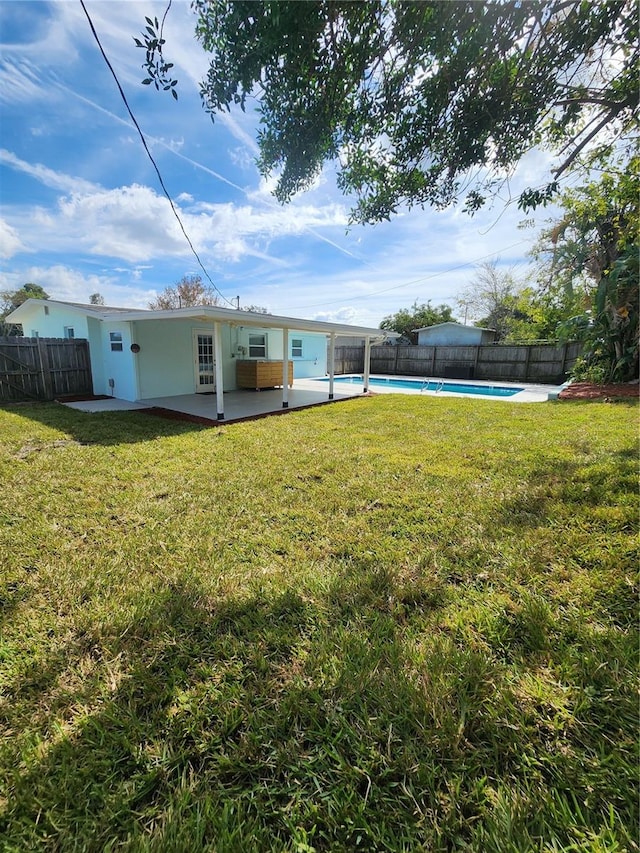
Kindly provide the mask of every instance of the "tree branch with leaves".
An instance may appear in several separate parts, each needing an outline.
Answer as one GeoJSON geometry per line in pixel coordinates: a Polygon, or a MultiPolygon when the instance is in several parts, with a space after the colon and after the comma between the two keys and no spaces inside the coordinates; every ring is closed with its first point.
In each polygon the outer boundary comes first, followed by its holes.
{"type": "Polygon", "coordinates": [[[149,308],[153,310],[172,310],[189,307],[195,307],[203,305],[215,306],[219,304],[219,299],[215,289],[204,284],[199,274],[191,276],[185,276],[173,286],[167,286],[153,301],[149,302],[149,308]]]}
{"type": "MultiPolygon", "coordinates": [[[[518,201],[523,211],[547,203],[559,191],[559,181],[593,144],[609,148],[638,130],[638,9],[632,0],[610,0],[600,3],[571,0],[508,2],[369,0],[312,0],[302,3],[280,0],[258,3],[247,0],[194,0],[197,39],[213,59],[201,89],[203,104],[214,120],[218,112],[246,108],[249,98],[255,99],[260,120],[258,165],[263,175],[277,175],[276,196],[282,203],[311,185],[326,162],[336,162],[340,189],[355,200],[351,220],[362,223],[386,220],[407,205],[443,207],[463,200],[469,213],[478,209],[496,193],[525,153],[538,144],[566,151],[550,178],[524,190],[518,201]]],[[[149,19],[140,46],[147,51],[145,83],[176,93],[175,81],[166,77],[172,66],[163,58],[166,45],[157,21],[149,19]]]]}

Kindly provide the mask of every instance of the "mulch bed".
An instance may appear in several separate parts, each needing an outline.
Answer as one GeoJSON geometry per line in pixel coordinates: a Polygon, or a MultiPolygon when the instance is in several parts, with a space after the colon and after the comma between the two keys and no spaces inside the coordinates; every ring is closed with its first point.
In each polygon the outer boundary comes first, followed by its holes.
{"type": "Polygon", "coordinates": [[[637,398],[640,396],[640,384],[636,381],[631,383],[613,384],[600,385],[586,382],[577,382],[570,385],[560,393],[558,399],[563,400],[587,400],[608,401],[637,398]]]}

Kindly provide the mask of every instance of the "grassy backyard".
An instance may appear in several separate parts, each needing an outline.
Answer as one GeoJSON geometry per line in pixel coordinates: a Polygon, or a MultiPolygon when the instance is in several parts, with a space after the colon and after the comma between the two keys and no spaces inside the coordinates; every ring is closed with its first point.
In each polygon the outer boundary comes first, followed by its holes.
{"type": "Polygon", "coordinates": [[[0,851],[312,851],[632,851],[638,849],[637,404],[584,403],[516,404],[386,395],[220,428],[204,428],[133,413],[86,415],[52,404],[0,409],[0,529],[2,628],[0,651],[0,851]]]}

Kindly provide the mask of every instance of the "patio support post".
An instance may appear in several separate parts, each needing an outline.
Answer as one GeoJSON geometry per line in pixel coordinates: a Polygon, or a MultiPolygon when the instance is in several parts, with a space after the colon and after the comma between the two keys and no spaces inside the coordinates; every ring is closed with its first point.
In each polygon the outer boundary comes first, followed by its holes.
{"type": "Polygon", "coordinates": [[[367,336],[365,339],[364,366],[363,387],[363,393],[367,393],[369,384],[370,372],[371,339],[367,336]]]}
{"type": "Polygon", "coordinates": [[[224,400],[223,398],[224,386],[221,324],[214,321],[214,348],[215,364],[216,396],[217,420],[224,420],[224,400]]]}
{"type": "Polygon", "coordinates": [[[335,365],[335,333],[331,331],[329,341],[329,400],[334,400],[334,387],[335,365]]]}
{"type": "Polygon", "coordinates": [[[282,408],[285,409],[289,407],[288,398],[288,363],[289,359],[288,354],[289,349],[288,336],[288,329],[283,327],[283,340],[282,345],[283,357],[282,394],[282,408]]]}

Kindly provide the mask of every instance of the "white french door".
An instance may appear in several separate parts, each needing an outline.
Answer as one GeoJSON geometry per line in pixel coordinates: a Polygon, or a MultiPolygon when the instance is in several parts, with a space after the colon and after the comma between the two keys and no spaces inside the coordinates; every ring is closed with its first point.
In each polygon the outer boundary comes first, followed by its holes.
{"type": "Polygon", "coordinates": [[[215,391],[216,387],[215,362],[214,338],[212,333],[202,330],[193,330],[193,337],[194,364],[195,374],[195,385],[196,393],[211,393],[215,391]]]}

